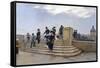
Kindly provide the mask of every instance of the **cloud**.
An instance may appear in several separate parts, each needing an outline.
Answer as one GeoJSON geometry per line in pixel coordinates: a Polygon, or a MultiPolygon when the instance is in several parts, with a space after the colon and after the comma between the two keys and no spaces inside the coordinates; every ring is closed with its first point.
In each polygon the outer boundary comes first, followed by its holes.
{"type": "Polygon", "coordinates": [[[37,9],[41,7],[37,5],[36,7],[35,4],[33,8],[36,8],[37,9]]]}
{"type": "Polygon", "coordinates": [[[82,7],[70,6],[66,6],[52,5],[44,5],[40,6],[42,5],[36,5],[38,6],[34,6],[34,8],[41,9],[45,9],[47,12],[52,14],[55,15],[62,13],[64,13],[74,15],[81,18],[86,18],[90,17],[97,12],[95,12],[96,10],[96,8],[93,8],[89,7],[91,8],[87,7],[82,7]]]}

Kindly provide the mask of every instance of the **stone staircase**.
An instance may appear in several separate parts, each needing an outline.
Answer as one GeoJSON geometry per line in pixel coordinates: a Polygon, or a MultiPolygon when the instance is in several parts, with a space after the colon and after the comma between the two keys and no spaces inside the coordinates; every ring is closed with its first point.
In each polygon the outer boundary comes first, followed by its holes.
{"type": "Polygon", "coordinates": [[[80,54],[82,51],[79,49],[73,46],[63,46],[57,45],[55,46],[54,47],[54,48],[52,52],[49,51],[47,47],[41,48],[39,48],[38,53],[50,55],[61,56],[69,57],[70,56],[74,56],[80,54]]]}
{"type": "Polygon", "coordinates": [[[42,44],[44,45],[40,45],[32,48],[30,48],[23,51],[29,52],[32,52],[42,54],[48,55],[61,56],[67,57],[79,55],[82,51],[76,47],[72,45],[63,45],[63,44],[62,40],[56,40],[54,44],[54,47],[52,52],[50,52],[47,46],[48,45],[42,44]]]}

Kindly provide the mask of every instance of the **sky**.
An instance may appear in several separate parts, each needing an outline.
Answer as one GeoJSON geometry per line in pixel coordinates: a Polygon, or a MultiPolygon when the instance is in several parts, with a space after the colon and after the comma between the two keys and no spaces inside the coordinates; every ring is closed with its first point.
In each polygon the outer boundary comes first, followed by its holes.
{"type": "Polygon", "coordinates": [[[27,33],[34,33],[36,34],[38,28],[40,28],[42,34],[45,30],[46,25],[50,30],[55,26],[57,30],[57,34],[58,32],[59,28],[62,24],[65,27],[71,27],[75,30],[78,30],[78,33],[85,34],[89,34],[90,30],[92,27],[93,24],[96,29],[96,8],[92,7],[88,7],[72,6],[51,5],[37,4],[21,3],[17,3],[16,16],[16,20],[17,26],[16,28],[17,34],[23,34],[25,35],[27,33]]]}

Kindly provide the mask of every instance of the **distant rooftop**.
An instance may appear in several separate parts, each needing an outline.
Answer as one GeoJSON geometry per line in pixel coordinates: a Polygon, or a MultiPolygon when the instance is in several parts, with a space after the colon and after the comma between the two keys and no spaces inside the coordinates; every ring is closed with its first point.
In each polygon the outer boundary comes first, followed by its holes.
{"type": "Polygon", "coordinates": [[[90,31],[91,32],[95,32],[96,31],[93,25],[90,31]]]}

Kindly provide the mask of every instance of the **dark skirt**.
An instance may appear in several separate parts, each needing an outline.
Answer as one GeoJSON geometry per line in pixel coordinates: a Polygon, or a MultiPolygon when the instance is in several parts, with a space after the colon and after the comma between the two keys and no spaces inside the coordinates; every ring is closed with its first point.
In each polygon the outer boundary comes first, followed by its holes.
{"type": "Polygon", "coordinates": [[[48,43],[48,46],[49,50],[53,50],[53,43],[48,43]]]}

